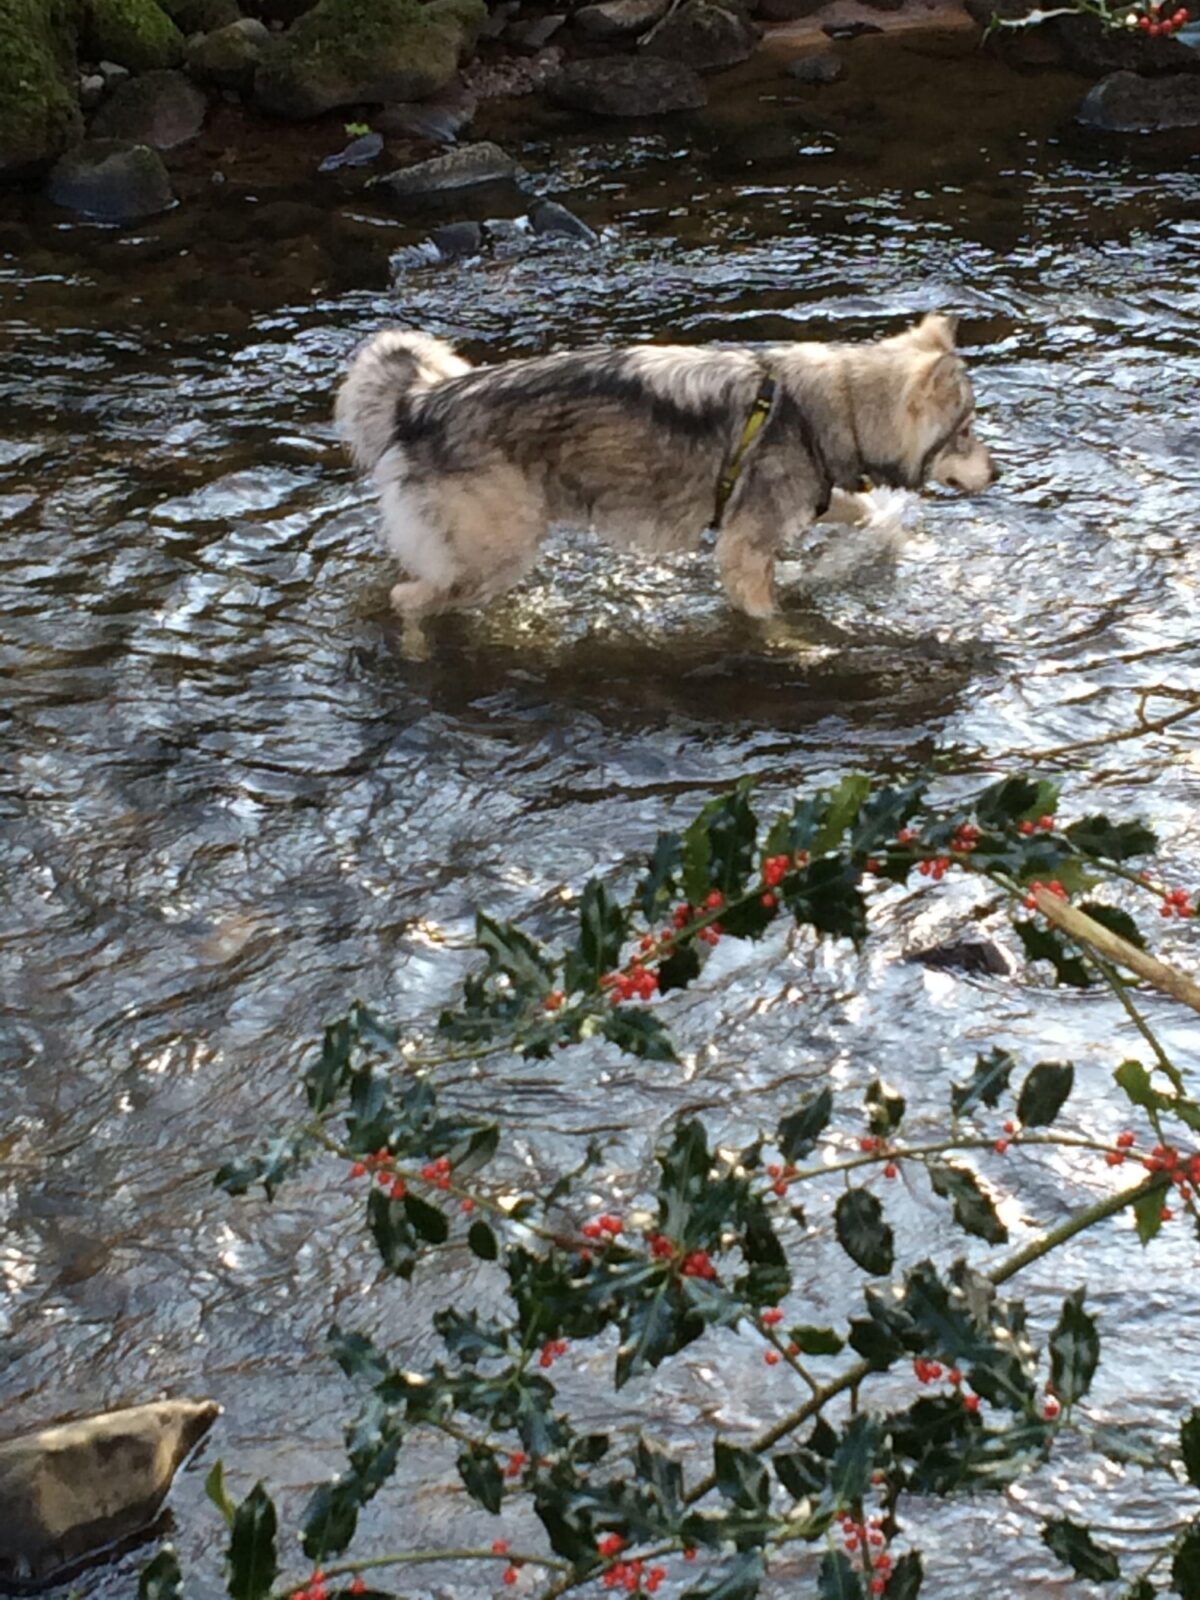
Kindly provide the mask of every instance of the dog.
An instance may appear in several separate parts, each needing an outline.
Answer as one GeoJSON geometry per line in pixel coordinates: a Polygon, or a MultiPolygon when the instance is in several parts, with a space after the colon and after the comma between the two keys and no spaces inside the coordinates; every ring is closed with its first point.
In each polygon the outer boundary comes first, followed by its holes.
{"type": "Polygon", "coordinates": [[[974,434],[975,403],[964,361],[955,349],[956,318],[931,313],[905,332],[871,343],[792,343],[762,348],[648,346],[574,351],[474,368],[442,340],[418,332],[383,330],[356,353],[338,394],[334,414],[355,461],[379,485],[386,544],[410,577],[390,591],[395,610],[408,617],[483,603],[513,586],[530,570],[548,527],[560,523],[592,528],[616,542],[658,553],[688,551],[713,527],[719,575],[731,604],[754,619],[773,615],[775,559],[784,544],[821,516],[864,521],[862,493],[874,484],[916,490],[929,480],[967,494],[981,491],[999,477],[992,454],[974,434]]]}

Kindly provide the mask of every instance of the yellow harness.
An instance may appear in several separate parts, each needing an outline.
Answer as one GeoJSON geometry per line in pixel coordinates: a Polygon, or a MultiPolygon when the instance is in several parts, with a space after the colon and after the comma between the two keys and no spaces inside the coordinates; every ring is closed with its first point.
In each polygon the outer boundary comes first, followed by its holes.
{"type": "Polygon", "coordinates": [[[774,379],[768,376],[763,378],[752,408],[748,416],[728,467],[718,482],[712,527],[719,527],[723,514],[737,484],[746,454],[766,422],[775,394],[776,384],[774,379]]]}

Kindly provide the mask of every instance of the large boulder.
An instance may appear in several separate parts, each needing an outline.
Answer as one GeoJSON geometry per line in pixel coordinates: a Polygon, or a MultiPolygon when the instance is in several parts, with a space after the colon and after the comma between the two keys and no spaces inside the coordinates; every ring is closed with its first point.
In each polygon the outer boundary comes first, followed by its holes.
{"type": "Polygon", "coordinates": [[[721,70],[747,60],[758,43],[759,31],[746,10],[734,0],[718,5],[711,0],[686,0],[642,41],[640,47],[645,53],[684,65],[700,72],[721,70]]]}
{"type": "Polygon", "coordinates": [[[243,18],[190,42],[187,57],[188,70],[196,80],[220,89],[227,89],[247,94],[252,90],[256,71],[272,41],[271,31],[258,18],[243,18]]]}
{"type": "Polygon", "coordinates": [[[1078,120],[1086,125],[1113,132],[1153,132],[1175,128],[1200,126],[1200,76],[1185,74],[1148,78],[1122,70],[1092,86],[1078,113],[1078,120]]]}
{"type": "Polygon", "coordinates": [[[183,35],[155,0],[86,0],[85,15],[84,50],[91,59],[115,62],[135,73],[171,67],[181,63],[184,53],[183,35]]]}
{"type": "Polygon", "coordinates": [[[983,27],[990,28],[989,43],[1012,62],[1034,65],[1061,64],[1092,78],[1127,69],[1145,74],[1200,71],[1200,54],[1171,36],[1150,38],[1140,31],[1105,26],[1099,18],[1082,12],[1064,17],[1051,10],[1044,20],[1025,26],[992,26],[996,22],[1018,25],[1031,15],[1044,16],[1041,0],[964,0],[965,10],[983,27]]]}
{"type": "Polygon", "coordinates": [[[75,58],[74,0],[0,0],[0,182],[51,162],[80,135],[82,124],[76,89],[75,58]]]}
{"type": "MultiPolygon", "coordinates": [[[[670,0],[598,0],[598,3],[585,5],[573,14],[573,24],[589,37],[604,41],[630,39],[642,34],[665,16],[670,6],[670,0]]],[[[825,0],[814,0],[818,5],[825,0]]]]}
{"type": "Polygon", "coordinates": [[[45,1585],[68,1567],[105,1546],[127,1539],[152,1523],[170,1487],[175,1471],[208,1432],[221,1409],[211,1401],[164,1401],[91,1417],[17,1437],[0,1445],[0,1584],[45,1585]]]}
{"type": "Polygon", "coordinates": [[[236,0],[158,0],[160,7],[171,19],[185,36],[217,30],[237,22],[242,14],[236,0]]]}
{"type": "Polygon", "coordinates": [[[569,62],[551,77],[545,87],[550,98],[561,106],[594,114],[618,117],[641,117],[669,112],[698,109],[708,102],[703,83],[691,66],[650,55],[637,58],[617,57],[569,62]]]}
{"type": "Polygon", "coordinates": [[[182,72],[162,70],[131,78],[122,83],[94,117],[90,130],[92,138],[124,141],[161,150],[173,148],[193,138],[201,131],[207,106],[206,97],[182,72]]]}
{"type": "Polygon", "coordinates": [[[487,10],[483,0],[326,0],[321,1],[267,49],[255,75],[255,98],[265,110],[289,118],[307,118],[342,105],[422,100],[450,83],[463,56],[473,47],[487,10]]]}
{"type": "Polygon", "coordinates": [[[47,185],[47,196],[56,204],[102,222],[127,223],[167,210],[175,203],[168,175],[159,154],[146,146],[111,140],[92,140],[79,145],[60,158],[51,171],[47,185]]]}

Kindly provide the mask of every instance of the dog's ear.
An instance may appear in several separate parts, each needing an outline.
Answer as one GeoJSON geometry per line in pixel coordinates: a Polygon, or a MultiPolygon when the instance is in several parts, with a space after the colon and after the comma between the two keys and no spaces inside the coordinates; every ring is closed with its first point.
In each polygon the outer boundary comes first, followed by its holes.
{"type": "Polygon", "coordinates": [[[969,405],[971,398],[971,389],[964,362],[956,353],[940,352],[923,361],[915,375],[908,393],[909,411],[915,415],[931,411],[951,417],[969,405]]]}
{"type": "Polygon", "coordinates": [[[929,313],[912,330],[912,335],[916,342],[930,349],[948,352],[955,349],[955,337],[959,319],[955,314],[929,313]]]}

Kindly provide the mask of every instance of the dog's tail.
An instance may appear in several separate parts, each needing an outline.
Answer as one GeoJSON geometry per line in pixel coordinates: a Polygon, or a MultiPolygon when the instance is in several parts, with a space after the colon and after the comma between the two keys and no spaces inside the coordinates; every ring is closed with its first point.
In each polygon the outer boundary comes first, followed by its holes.
{"type": "Polygon", "coordinates": [[[386,330],[373,337],[355,356],[338,393],[335,406],[335,419],[357,465],[364,471],[374,467],[394,441],[398,401],[411,391],[427,389],[470,370],[470,363],[459,357],[448,343],[420,332],[386,330]]]}

